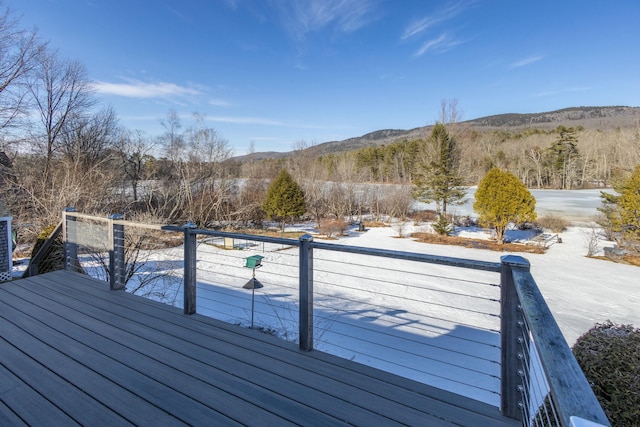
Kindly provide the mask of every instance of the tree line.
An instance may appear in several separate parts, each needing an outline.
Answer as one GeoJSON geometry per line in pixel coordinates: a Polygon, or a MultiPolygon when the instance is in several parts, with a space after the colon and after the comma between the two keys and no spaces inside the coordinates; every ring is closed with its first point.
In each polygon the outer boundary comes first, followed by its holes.
{"type": "MultiPolygon", "coordinates": [[[[466,185],[477,185],[480,179],[493,167],[499,167],[516,175],[530,188],[576,189],[580,188],[609,187],[618,176],[632,170],[640,161],[640,127],[631,129],[594,130],[575,127],[560,126],[552,130],[537,129],[533,128],[517,132],[494,130],[481,132],[470,129],[459,123],[447,123],[447,127],[455,139],[459,156],[459,171],[466,185]]],[[[360,179],[367,182],[394,183],[414,183],[425,165],[419,159],[427,155],[429,134],[422,139],[401,141],[381,146],[371,146],[348,153],[330,154],[319,159],[330,175],[335,163],[343,157],[353,157],[360,179]]]]}

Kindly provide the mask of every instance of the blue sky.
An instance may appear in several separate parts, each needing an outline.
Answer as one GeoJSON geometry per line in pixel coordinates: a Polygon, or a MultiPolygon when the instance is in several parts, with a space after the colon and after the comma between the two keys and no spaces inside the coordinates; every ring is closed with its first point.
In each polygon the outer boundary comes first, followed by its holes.
{"type": "Polygon", "coordinates": [[[102,104],[114,106],[123,127],[144,131],[150,138],[163,132],[161,121],[172,108],[179,113],[184,127],[191,125],[193,112],[197,112],[230,143],[238,156],[246,153],[252,140],[256,151],[289,151],[299,140],[311,144],[349,138],[382,129],[408,129],[435,123],[442,99],[456,99],[465,120],[493,114],[540,112],[573,106],[596,105],[640,105],[640,2],[636,0],[523,1],[517,0],[438,1],[418,0],[10,0],[5,2],[21,17],[22,27],[33,28],[63,56],[80,60],[87,68],[102,104]]]}

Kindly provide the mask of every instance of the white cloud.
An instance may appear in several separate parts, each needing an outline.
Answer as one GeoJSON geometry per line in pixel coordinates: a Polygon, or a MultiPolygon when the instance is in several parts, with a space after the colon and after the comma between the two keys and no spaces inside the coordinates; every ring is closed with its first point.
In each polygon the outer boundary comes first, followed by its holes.
{"type": "Polygon", "coordinates": [[[509,66],[509,69],[513,69],[529,65],[539,61],[543,59],[545,57],[538,55],[534,56],[532,56],[525,58],[513,63],[509,66]]]}
{"type": "Polygon", "coordinates": [[[419,20],[414,22],[407,27],[400,39],[405,39],[410,38],[424,32],[425,31],[439,23],[447,21],[453,18],[465,10],[465,6],[461,3],[457,3],[440,10],[419,20]]]}
{"type": "Polygon", "coordinates": [[[453,39],[447,34],[441,34],[440,36],[434,39],[429,40],[425,41],[419,49],[415,52],[414,56],[421,56],[427,52],[432,51],[438,53],[442,53],[446,52],[450,50],[456,46],[462,44],[462,41],[453,39]]]}
{"type": "Polygon", "coordinates": [[[374,3],[370,0],[312,0],[291,2],[284,0],[274,0],[273,3],[281,17],[283,24],[296,40],[304,40],[306,34],[332,26],[341,33],[349,33],[357,30],[376,19],[373,15],[374,3]]]}
{"type": "Polygon", "coordinates": [[[131,80],[126,83],[115,83],[99,81],[93,83],[93,87],[98,93],[135,98],[163,98],[175,96],[188,96],[200,94],[200,91],[191,87],[181,86],[173,83],[165,82],[157,82],[151,83],[134,80],[131,80]]]}

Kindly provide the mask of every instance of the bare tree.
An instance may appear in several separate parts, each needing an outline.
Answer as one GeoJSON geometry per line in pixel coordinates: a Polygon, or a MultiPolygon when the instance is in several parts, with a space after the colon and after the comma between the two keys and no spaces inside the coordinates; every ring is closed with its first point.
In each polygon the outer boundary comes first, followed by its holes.
{"type": "Polygon", "coordinates": [[[74,114],[65,121],[60,137],[59,145],[62,156],[80,167],[85,171],[95,167],[113,153],[113,149],[116,148],[121,130],[118,128],[116,114],[112,108],[106,108],[92,115],[74,114]]]}
{"type": "Polygon", "coordinates": [[[8,7],[4,7],[0,15],[0,129],[5,129],[14,125],[18,119],[24,115],[28,106],[28,101],[27,97],[28,91],[25,86],[25,80],[36,64],[36,58],[44,49],[44,44],[40,43],[35,31],[25,31],[19,28],[18,21],[8,7]]]}
{"type": "Polygon", "coordinates": [[[123,173],[123,179],[126,185],[130,186],[132,201],[136,204],[139,200],[139,182],[148,177],[146,171],[148,162],[152,161],[153,157],[151,155],[154,145],[147,140],[141,131],[129,131],[121,134],[118,150],[121,157],[121,166],[123,173]]]}
{"type": "Polygon", "coordinates": [[[185,145],[184,140],[184,136],[181,132],[182,126],[179,115],[176,110],[172,109],[167,113],[167,118],[160,122],[165,129],[165,133],[162,138],[165,145],[167,156],[171,161],[176,162],[182,158],[185,145]]]}
{"type": "Polygon", "coordinates": [[[80,62],[67,60],[60,57],[56,51],[51,52],[42,50],[36,57],[37,63],[34,74],[28,86],[37,110],[40,124],[38,133],[43,142],[45,157],[45,164],[43,176],[46,181],[48,176],[52,159],[59,146],[60,136],[68,121],[86,114],[96,102],[92,94],[91,84],[88,78],[86,69],[80,62]]]}

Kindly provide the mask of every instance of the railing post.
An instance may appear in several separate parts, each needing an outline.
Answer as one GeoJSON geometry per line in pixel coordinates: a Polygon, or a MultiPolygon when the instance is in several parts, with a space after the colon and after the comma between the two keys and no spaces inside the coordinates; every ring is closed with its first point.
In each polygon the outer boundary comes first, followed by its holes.
{"type": "MultiPolygon", "coordinates": [[[[523,333],[523,320],[520,303],[512,273],[513,268],[530,270],[530,264],[524,257],[509,255],[501,257],[501,411],[503,415],[522,421],[522,394],[521,389],[524,385],[522,380],[523,358],[527,356],[527,352],[523,353],[520,348],[528,348],[529,344],[528,336],[523,333]]],[[[523,364],[528,367],[528,362],[523,364]]]]}
{"type": "Polygon", "coordinates": [[[79,272],[78,247],[77,232],[76,217],[72,215],[67,215],[67,212],[71,214],[76,212],[75,208],[69,207],[65,209],[63,216],[64,218],[63,224],[64,250],[65,261],[64,259],[65,270],[79,272]]]}
{"type": "Polygon", "coordinates": [[[299,334],[299,349],[310,352],[313,348],[313,249],[311,245],[313,238],[310,234],[305,234],[299,238],[300,243],[299,252],[299,334]]]}
{"type": "Polygon", "coordinates": [[[124,234],[124,225],[122,224],[115,223],[115,221],[124,219],[122,214],[113,214],[109,216],[109,265],[110,287],[111,290],[121,290],[125,289],[125,273],[126,265],[125,261],[124,234]]]}
{"type": "Polygon", "coordinates": [[[184,290],[183,303],[183,308],[184,314],[190,315],[196,313],[196,235],[193,231],[196,227],[195,223],[190,222],[184,225],[184,282],[183,286],[184,290]]]}

